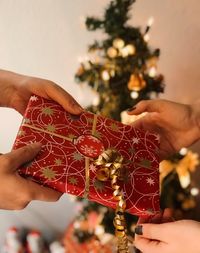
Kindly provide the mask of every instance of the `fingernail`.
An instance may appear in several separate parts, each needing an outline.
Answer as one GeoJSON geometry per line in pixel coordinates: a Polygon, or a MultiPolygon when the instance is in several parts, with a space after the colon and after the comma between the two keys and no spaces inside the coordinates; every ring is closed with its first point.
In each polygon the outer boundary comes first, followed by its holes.
{"type": "Polygon", "coordinates": [[[130,108],[128,108],[127,111],[132,111],[136,109],[136,106],[130,108]]]}
{"type": "Polygon", "coordinates": [[[137,227],[136,225],[135,232],[137,235],[143,235],[143,230],[142,232],[143,227],[140,225],[138,225],[137,227]]]}

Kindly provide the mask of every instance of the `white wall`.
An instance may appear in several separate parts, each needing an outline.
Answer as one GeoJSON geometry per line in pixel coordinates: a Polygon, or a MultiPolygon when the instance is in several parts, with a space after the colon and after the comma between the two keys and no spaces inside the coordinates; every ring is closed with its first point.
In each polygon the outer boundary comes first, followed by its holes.
{"type": "MultiPolygon", "coordinates": [[[[97,15],[102,11],[108,0],[57,0],[0,0],[0,68],[51,79],[61,85],[74,95],[76,99],[84,105],[86,104],[86,93],[81,88],[74,84],[73,77],[78,65],[77,58],[86,54],[86,46],[96,35],[85,31],[80,24],[80,17],[88,14],[97,15]]],[[[175,1],[165,0],[139,0],[134,6],[132,23],[142,26],[145,25],[147,20],[150,16],[154,16],[155,22],[151,32],[151,44],[157,47],[160,47],[162,52],[159,67],[161,72],[165,75],[167,85],[164,97],[170,99],[185,103],[194,101],[199,98],[200,92],[199,88],[200,74],[199,68],[200,64],[200,24],[199,20],[200,4],[199,0],[179,0],[175,1]]],[[[57,204],[37,203],[32,203],[27,209],[22,212],[12,212],[0,211],[0,227],[1,241],[5,230],[9,225],[14,223],[29,226],[34,226],[55,231],[64,229],[73,213],[73,205],[65,195],[57,204]]],[[[11,147],[21,120],[21,116],[17,113],[9,109],[0,109],[1,120],[0,129],[0,152],[8,152],[11,147]]]]}

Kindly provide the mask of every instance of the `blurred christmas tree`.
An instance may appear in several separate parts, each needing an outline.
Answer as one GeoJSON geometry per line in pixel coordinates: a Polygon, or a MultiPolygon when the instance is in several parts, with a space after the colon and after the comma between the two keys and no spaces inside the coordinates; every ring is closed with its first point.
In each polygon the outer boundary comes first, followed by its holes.
{"type": "MultiPolygon", "coordinates": [[[[122,120],[123,123],[133,122],[138,117],[128,116],[125,110],[133,106],[141,100],[157,98],[159,93],[164,92],[163,76],[157,72],[157,62],[160,54],[160,50],[150,48],[148,44],[150,28],[154,20],[150,18],[144,31],[128,24],[130,17],[130,10],[135,0],[112,0],[106,9],[102,18],[87,17],[85,22],[88,30],[91,31],[102,30],[107,37],[101,41],[96,41],[88,47],[88,61],[82,62],[75,76],[77,83],[87,83],[95,93],[95,96],[92,105],[87,108],[91,111],[118,120],[122,120]]],[[[169,161],[164,161],[161,165],[161,186],[162,190],[161,203],[163,207],[169,206],[177,210],[181,213],[185,210],[195,207],[195,201],[190,190],[190,172],[195,170],[198,160],[197,155],[188,150],[182,151],[176,155],[169,161]]],[[[83,209],[75,223],[75,236],[82,242],[102,232],[114,233],[113,222],[114,214],[113,210],[94,203],[83,200],[83,209]],[[82,226],[89,216],[94,211],[100,216],[98,225],[91,229],[86,226],[82,226]]],[[[133,235],[133,229],[137,218],[127,214],[128,233],[133,235]]]]}

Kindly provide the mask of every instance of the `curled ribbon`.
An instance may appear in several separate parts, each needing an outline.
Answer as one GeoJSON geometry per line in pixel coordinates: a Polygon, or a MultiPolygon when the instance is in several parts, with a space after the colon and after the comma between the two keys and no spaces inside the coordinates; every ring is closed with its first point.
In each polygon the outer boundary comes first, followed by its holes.
{"type": "Polygon", "coordinates": [[[124,214],[126,207],[126,203],[122,189],[120,189],[120,185],[118,184],[118,180],[120,179],[123,169],[123,160],[124,160],[121,154],[120,154],[115,150],[110,148],[110,149],[105,150],[94,162],[94,164],[101,167],[97,172],[97,178],[101,181],[106,181],[110,179],[111,181],[111,185],[113,190],[113,196],[116,201],[118,201],[115,212],[115,217],[113,222],[115,229],[115,234],[118,239],[118,253],[129,253],[128,243],[127,232],[126,223],[125,219],[124,214]]]}

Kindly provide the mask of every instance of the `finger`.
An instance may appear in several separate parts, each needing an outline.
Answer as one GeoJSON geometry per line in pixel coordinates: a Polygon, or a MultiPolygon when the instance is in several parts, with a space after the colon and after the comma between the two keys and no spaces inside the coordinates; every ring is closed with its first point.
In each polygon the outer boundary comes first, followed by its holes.
{"type": "Polygon", "coordinates": [[[131,124],[133,127],[138,128],[142,130],[158,133],[159,135],[160,131],[161,131],[159,126],[157,125],[159,124],[158,113],[156,112],[154,113],[149,113],[139,119],[135,121],[131,124]]]}
{"type": "Polygon", "coordinates": [[[42,146],[42,144],[40,143],[34,143],[23,147],[16,150],[11,151],[11,152],[1,156],[0,159],[1,159],[1,163],[6,170],[11,171],[15,171],[22,165],[27,162],[31,161],[37,155],[40,150],[42,146]]]}
{"type": "Polygon", "coordinates": [[[135,233],[147,239],[163,241],[164,243],[167,237],[168,239],[168,235],[166,233],[166,228],[168,227],[165,225],[169,223],[157,224],[153,224],[147,223],[149,224],[142,224],[138,225],[135,229],[135,233]]]}
{"type": "Polygon", "coordinates": [[[158,253],[162,252],[161,250],[165,244],[165,243],[158,241],[154,241],[144,238],[140,237],[136,237],[135,241],[134,243],[136,248],[138,248],[141,252],[146,253],[158,253]]]}
{"type": "Polygon", "coordinates": [[[129,109],[128,109],[127,113],[130,115],[138,115],[144,112],[159,112],[160,110],[161,100],[144,100],[140,101],[137,105],[133,107],[133,110],[129,109]]]}
{"type": "Polygon", "coordinates": [[[83,109],[73,97],[62,88],[59,86],[55,84],[50,86],[49,87],[47,90],[48,95],[53,99],[63,106],[64,109],[71,113],[75,114],[79,114],[84,111],[83,110],[83,109]]]}
{"type": "Polygon", "coordinates": [[[26,192],[28,197],[27,201],[36,200],[51,202],[57,201],[61,197],[62,193],[59,192],[54,190],[47,187],[45,187],[29,180],[23,178],[19,176],[19,181],[21,189],[23,189],[24,192],[26,192]]]}
{"type": "Polygon", "coordinates": [[[41,85],[37,86],[31,86],[32,92],[37,95],[41,96],[45,98],[49,98],[52,99],[62,105],[65,110],[73,114],[80,114],[84,110],[72,96],[61,87],[56,84],[53,82],[41,79],[41,85]]]}

